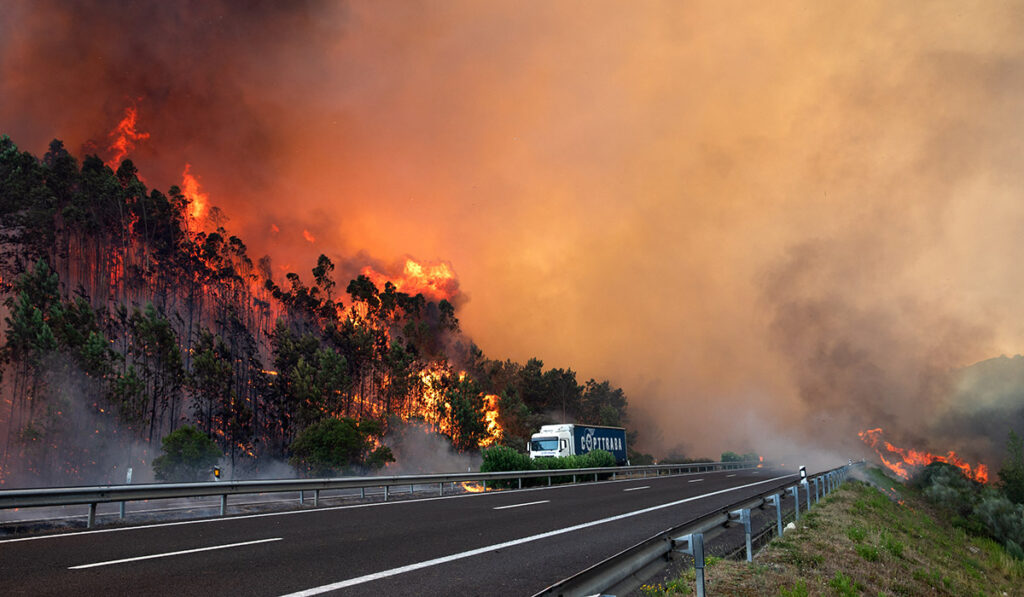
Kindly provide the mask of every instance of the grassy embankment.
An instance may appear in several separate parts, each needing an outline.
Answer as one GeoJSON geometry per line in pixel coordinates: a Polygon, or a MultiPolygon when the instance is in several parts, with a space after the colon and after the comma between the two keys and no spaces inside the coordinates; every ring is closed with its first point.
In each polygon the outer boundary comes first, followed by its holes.
{"type": "MultiPolygon", "coordinates": [[[[758,554],[752,564],[711,558],[706,571],[706,591],[709,596],[893,595],[1024,595],[1024,562],[1011,557],[1001,545],[990,539],[972,536],[950,524],[949,515],[926,501],[919,491],[893,480],[875,468],[864,473],[865,481],[850,481],[801,518],[796,528],[775,539],[758,554]]],[[[645,585],[636,593],[643,596],[682,595],[694,593],[694,573],[692,569],[664,585],[645,585]]]]}

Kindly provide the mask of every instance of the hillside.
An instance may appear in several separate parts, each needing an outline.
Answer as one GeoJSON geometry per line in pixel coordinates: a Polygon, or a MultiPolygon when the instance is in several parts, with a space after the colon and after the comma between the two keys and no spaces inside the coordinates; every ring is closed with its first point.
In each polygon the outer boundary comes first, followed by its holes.
{"type": "Polygon", "coordinates": [[[369,452],[400,436],[406,423],[424,424],[445,438],[452,451],[465,452],[500,443],[521,447],[539,424],[558,419],[623,426],[628,420],[626,395],[607,381],[578,382],[572,369],[546,369],[538,358],[523,364],[486,357],[460,329],[456,311],[461,301],[456,276],[448,263],[424,264],[408,258],[403,271],[385,272],[351,265],[353,256],[321,256],[305,273],[274,268],[271,256],[254,258],[186,168],[183,183],[164,192],[148,188],[144,177],[123,154],[107,162],[92,154],[79,161],[56,139],[42,158],[23,152],[7,136],[0,136],[0,296],[6,308],[0,345],[0,487],[84,483],[120,483],[133,468],[135,482],[150,480],[149,468],[166,435],[189,424],[216,441],[231,478],[282,473],[282,460],[305,472],[328,470],[297,457],[291,447],[305,431],[331,419],[348,419],[353,450],[343,464],[329,463],[331,470],[361,471],[389,460],[383,450],[369,463],[369,452]],[[348,273],[334,263],[348,263],[348,273]]]}
{"type": "MultiPolygon", "coordinates": [[[[707,595],[754,596],[867,595],[1024,595],[1024,562],[1011,556],[994,540],[971,535],[951,523],[949,515],[926,500],[920,492],[872,468],[860,481],[850,481],[800,518],[797,528],[774,540],[757,554],[752,564],[714,558],[706,570],[707,595]]],[[[693,594],[693,570],[679,578],[657,584],[648,584],[636,592],[640,596],[693,594]]]]}

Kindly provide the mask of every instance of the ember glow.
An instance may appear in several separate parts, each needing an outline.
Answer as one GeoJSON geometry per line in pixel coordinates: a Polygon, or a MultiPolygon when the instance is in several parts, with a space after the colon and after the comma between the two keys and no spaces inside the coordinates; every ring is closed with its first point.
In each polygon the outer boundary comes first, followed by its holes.
{"type": "Polygon", "coordinates": [[[904,479],[909,479],[915,468],[926,466],[935,462],[947,463],[960,468],[967,477],[981,483],[988,483],[988,470],[986,465],[980,463],[974,466],[957,456],[954,451],[949,451],[945,456],[912,449],[905,449],[897,447],[886,441],[882,440],[882,428],[876,428],[859,432],[860,439],[873,448],[876,452],[884,465],[895,474],[904,479]]]}

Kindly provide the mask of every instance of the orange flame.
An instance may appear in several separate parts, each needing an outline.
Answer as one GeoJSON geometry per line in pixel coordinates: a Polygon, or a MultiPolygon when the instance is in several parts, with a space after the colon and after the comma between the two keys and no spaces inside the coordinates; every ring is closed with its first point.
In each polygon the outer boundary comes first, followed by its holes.
{"type": "Polygon", "coordinates": [[[135,146],[135,142],[150,138],[150,133],[136,132],[138,114],[135,105],[125,108],[125,115],[118,124],[108,135],[114,139],[108,149],[113,152],[113,156],[106,164],[113,169],[116,170],[124,158],[135,146]]]}
{"type": "Polygon", "coordinates": [[[462,482],[460,485],[464,491],[471,493],[480,493],[488,490],[479,483],[471,482],[462,482]]]}
{"type": "MultiPolygon", "coordinates": [[[[423,369],[419,374],[423,390],[417,416],[421,417],[429,424],[443,434],[451,434],[450,424],[447,418],[441,415],[449,405],[441,402],[443,399],[441,387],[442,376],[448,373],[443,367],[434,366],[423,369]]],[[[484,396],[485,406],[485,419],[487,423],[487,436],[481,439],[478,446],[482,448],[496,444],[503,439],[504,432],[498,420],[498,395],[488,394],[484,396]]],[[[463,371],[459,373],[459,381],[463,380],[467,374],[463,371]]]]}
{"type": "Polygon", "coordinates": [[[422,294],[429,299],[438,300],[445,299],[450,300],[458,294],[458,281],[454,272],[449,264],[443,262],[434,264],[422,264],[407,257],[402,273],[397,276],[390,276],[377,272],[371,266],[364,267],[361,273],[369,278],[379,289],[383,290],[385,283],[389,281],[396,287],[396,291],[411,295],[422,294]]]}
{"type": "Polygon", "coordinates": [[[194,220],[199,220],[204,214],[209,204],[208,194],[200,192],[198,179],[190,173],[190,164],[186,163],[185,169],[182,175],[182,193],[189,202],[189,216],[194,220]]]}
{"type": "Polygon", "coordinates": [[[302,234],[305,240],[310,243],[315,243],[316,241],[314,235],[307,230],[304,229],[302,234]]]}
{"type": "Polygon", "coordinates": [[[912,467],[923,467],[935,462],[947,463],[960,468],[967,477],[982,483],[988,483],[988,470],[986,465],[979,463],[974,467],[951,451],[945,456],[933,454],[919,450],[898,448],[890,443],[881,439],[882,429],[877,428],[859,432],[860,439],[873,448],[885,466],[903,479],[909,479],[912,467]],[[883,455],[882,447],[887,453],[883,455]]]}

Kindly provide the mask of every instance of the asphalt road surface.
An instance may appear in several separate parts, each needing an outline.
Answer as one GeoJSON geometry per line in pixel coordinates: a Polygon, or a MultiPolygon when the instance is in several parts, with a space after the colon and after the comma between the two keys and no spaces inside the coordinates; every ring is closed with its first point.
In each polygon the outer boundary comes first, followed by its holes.
{"type": "Polygon", "coordinates": [[[376,595],[531,595],[669,527],[795,478],[765,469],[635,479],[423,499],[112,528],[0,541],[0,595],[376,595]]]}

